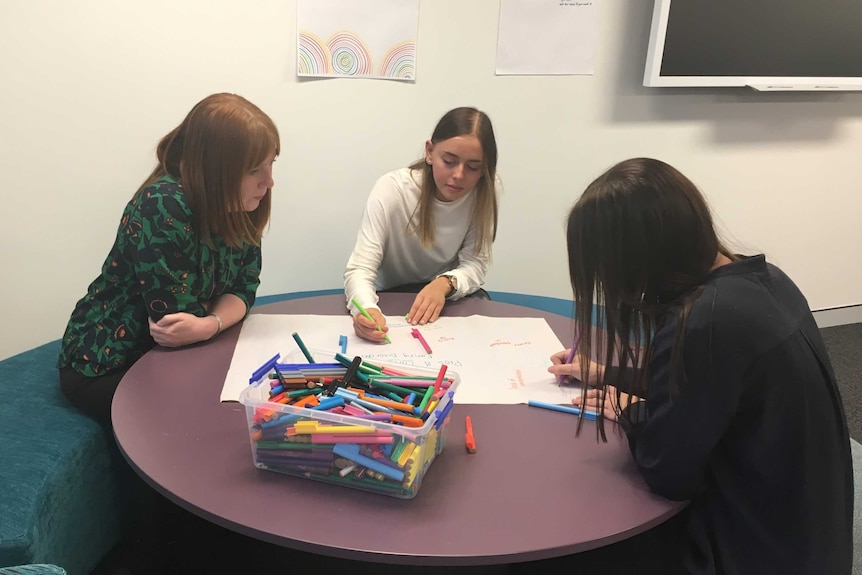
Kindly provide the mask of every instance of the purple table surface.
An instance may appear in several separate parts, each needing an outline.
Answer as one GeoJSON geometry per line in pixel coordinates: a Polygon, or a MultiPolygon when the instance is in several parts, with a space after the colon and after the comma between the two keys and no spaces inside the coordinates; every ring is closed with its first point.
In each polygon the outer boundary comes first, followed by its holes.
{"type": "MultiPolygon", "coordinates": [[[[575,416],[521,405],[455,405],[447,434],[447,446],[430,467],[414,500],[402,500],[254,468],[244,406],[218,400],[241,327],[234,326],[212,341],[178,350],[154,349],[141,358],[124,377],[114,397],[112,409],[115,436],[125,456],[142,477],[177,504],[217,524],[277,545],[336,557],[384,563],[423,565],[488,565],[536,560],[576,553],[620,541],[661,523],[680,511],[686,503],[669,501],[651,493],[634,466],[624,435],[609,424],[608,443],[597,442],[594,422],[585,422],[580,438],[575,436],[575,416]],[[478,453],[470,455],[464,448],[465,415],[473,419],[478,453]]],[[[467,298],[446,305],[444,316],[544,317],[562,342],[571,341],[573,320],[521,306],[467,298]]],[[[345,312],[343,296],[333,295],[286,301],[254,308],[253,313],[338,315],[345,312]]],[[[413,294],[381,294],[381,307],[393,314],[408,311],[413,294]]]]}

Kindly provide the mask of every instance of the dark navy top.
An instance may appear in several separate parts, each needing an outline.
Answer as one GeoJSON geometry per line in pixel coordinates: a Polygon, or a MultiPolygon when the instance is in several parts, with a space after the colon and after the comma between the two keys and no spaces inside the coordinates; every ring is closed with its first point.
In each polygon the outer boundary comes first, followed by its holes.
{"type": "Polygon", "coordinates": [[[848,429],[835,378],[823,341],[804,296],[790,279],[761,255],[736,261],[712,272],[693,300],[686,323],[684,339],[684,374],[673,393],[670,384],[671,349],[680,308],[671,309],[656,331],[647,401],[628,408],[636,423],[624,426],[639,470],[653,491],[672,500],[691,499],[684,538],[688,539],[680,572],[694,574],[850,574],[853,550],[853,478],[848,429]]]}

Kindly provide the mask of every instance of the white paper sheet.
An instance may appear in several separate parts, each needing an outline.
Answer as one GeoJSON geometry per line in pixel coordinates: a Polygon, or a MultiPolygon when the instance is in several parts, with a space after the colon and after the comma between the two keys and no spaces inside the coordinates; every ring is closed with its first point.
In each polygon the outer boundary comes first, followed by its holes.
{"type": "Polygon", "coordinates": [[[598,38],[598,0],[502,0],[499,23],[496,74],[501,75],[591,75],[594,71],[595,46],[598,38]]]}
{"type": "Polygon", "coordinates": [[[419,0],[299,0],[297,6],[297,75],[312,77],[354,77],[414,81],[416,76],[416,53],[419,7],[419,0]]]}
{"type": "Polygon", "coordinates": [[[292,337],[292,332],[297,332],[318,363],[330,362],[338,348],[339,335],[348,336],[347,355],[351,357],[358,355],[370,361],[413,366],[435,370],[444,363],[461,377],[461,383],[455,397],[457,403],[515,404],[535,400],[557,403],[568,403],[580,392],[575,388],[558,386],[553,376],[547,372],[550,356],[564,347],[543,318],[496,318],[476,315],[468,317],[442,317],[433,324],[418,327],[433,351],[430,355],[425,352],[420,342],[411,335],[411,326],[402,320],[389,323],[391,344],[379,345],[364,341],[354,334],[351,316],[287,315],[251,314],[243,324],[221,395],[221,401],[236,401],[252,373],[277,353],[295,363],[305,363],[304,358],[292,337]]]}

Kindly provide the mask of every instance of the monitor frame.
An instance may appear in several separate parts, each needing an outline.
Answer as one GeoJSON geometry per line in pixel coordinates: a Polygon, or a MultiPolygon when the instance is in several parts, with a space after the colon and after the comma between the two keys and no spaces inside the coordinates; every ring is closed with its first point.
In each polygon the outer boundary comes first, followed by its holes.
{"type": "Polygon", "coordinates": [[[769,76],[765,77],[749,76],[662,76],[661,71],[668,19],[672,0],[655,0],[651,25],[643,82],[644,87],[747,87],[760,92],[791,91],[812,91],[823,92],[846,91],[862,91],[862,77],[779,77],[769,76]]]}

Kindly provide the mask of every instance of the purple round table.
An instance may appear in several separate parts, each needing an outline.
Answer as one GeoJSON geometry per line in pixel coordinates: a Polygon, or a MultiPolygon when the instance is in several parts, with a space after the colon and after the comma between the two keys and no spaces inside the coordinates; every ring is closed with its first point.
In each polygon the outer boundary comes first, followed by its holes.
{"type": "MultiPolygon", "coordinates": [[[[114,433],[124,456],[143,478],[177,504],[221,526],[278,545],[329,556],[375,562],[420,565],[489,565],[537,560],[576,553],[620,541],[662,523],[684,507],[684,503],[669,501],[652,494],[637,472],[622,432],[609,431],[607,443],[596,442],[595,423],[586,421],[580,437],[575,436],[577,418],[567,414],[519,405],[457,405],[453,408],[446,448],[431,466],[415,499],[401,500],[254,468],[244,406],[218,400],[241,327],[234,326],[213,341],[178,350],[159,348],[150,351],[129,370],[116,391],[112,407],[114,433]],[[472,417],[479,453],[470,455],[464,447],[464,416],[472,417]]],[[[521,306],[474,299],[448,303],[443,313],[450,316],[543,317],[562,341],[571,340],[572,320],[521,306]]],[[[338,315],[346,312],[342,295],[291,300],[254,308],[253,313],[338,315]]],[[[408,308],[414,294],[381,294],[381,307],[392,312],[408,308]]]]}

